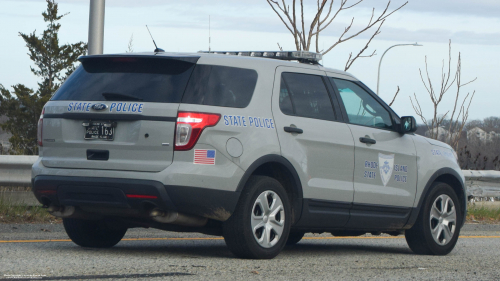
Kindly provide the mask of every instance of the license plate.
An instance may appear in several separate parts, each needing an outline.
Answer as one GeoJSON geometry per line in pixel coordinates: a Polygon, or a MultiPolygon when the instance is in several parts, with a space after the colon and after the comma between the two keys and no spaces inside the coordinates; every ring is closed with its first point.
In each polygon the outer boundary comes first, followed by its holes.
{"type": "Polygon", "coordinates": [[[112,122],[98,121],[89,121],[91,122],[82,123],[85,128],[85,134],[84,139],[89,140],[106,140],[111,141],[114,139],[115,127],[113,123],[112,122]]]}

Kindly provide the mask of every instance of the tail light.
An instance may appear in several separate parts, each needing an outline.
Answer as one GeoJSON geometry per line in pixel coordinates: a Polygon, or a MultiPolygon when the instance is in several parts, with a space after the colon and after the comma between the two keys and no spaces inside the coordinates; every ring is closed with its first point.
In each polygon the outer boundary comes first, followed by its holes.
{"type": "Polygon", "coordinates": [[[183,151],[192,149],[196,143],[203,130],[207,127],[211,127],[216,125],[220,119],[220,114],[201,113],[187,112],[179,112],[178,114],[176,130],[175,143],[175,150],[183,151]]]}
{"type": "Polygon", "coordinates": [[[37,135],[37,142],[39,146],[43,146],[42,135],[43,137],[43,117],[45,109],[43,109],[38,122],[37,135]]]}

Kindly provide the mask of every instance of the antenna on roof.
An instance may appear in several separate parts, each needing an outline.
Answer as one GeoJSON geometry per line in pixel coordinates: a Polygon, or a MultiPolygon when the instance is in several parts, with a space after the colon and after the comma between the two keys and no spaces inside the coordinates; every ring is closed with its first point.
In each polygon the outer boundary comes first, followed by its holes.
{"type": "Polygon", "coordinates": [[[210,14],[209,17],[209,52],[211,51],[211,47],[210,44],[211,46],[211,41],[210,26],[210,14]]]}
{"type": "Polygon", "coordinates": [[[150,35],[155,46],[155,50],[154,51],[155,53],[160,52],[166,52],[162,49],[157,47],[157,46],[149,29],[147,25],[146,26],[146,27],[150,35]]]}

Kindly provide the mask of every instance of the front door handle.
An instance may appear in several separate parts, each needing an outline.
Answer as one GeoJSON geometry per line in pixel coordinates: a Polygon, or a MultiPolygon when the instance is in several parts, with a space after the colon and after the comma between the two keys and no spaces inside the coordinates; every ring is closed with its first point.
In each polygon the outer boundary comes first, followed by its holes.
{"type": "Polygon", "coordinates": [[[284,127],[284,131],[290,133],[295,133],[302,134],[303,132],[303,130],[299,128],[293,127],[284,127]]]}
{"type": "Polygon", "coordinates": [[[376,144],[376,140],[366,137],[361,137],[359,138],[360,142],[370,144],[376,144]]]}

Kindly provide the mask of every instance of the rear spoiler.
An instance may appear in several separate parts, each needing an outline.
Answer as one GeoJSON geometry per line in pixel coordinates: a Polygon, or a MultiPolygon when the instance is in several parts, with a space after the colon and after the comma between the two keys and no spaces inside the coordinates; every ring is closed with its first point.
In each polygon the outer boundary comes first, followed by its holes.
{"type": "Polygon", "coordinates": [[[136,60],[143,59],[161,59],[174,60],[183,61],[195,64],[201,56],[189,55],[183,56],[179,56],[157,55],[152,54],[150,55],[143,55],[133,54],[129,55],[125,54],[112,54],[110,55],[97,55],[85,56],[81,56],[77,59],[81,62],[96,59],[119,59],[117,60],[123,59],[123,61],[131,60],[138,59],[136,60]]]}

